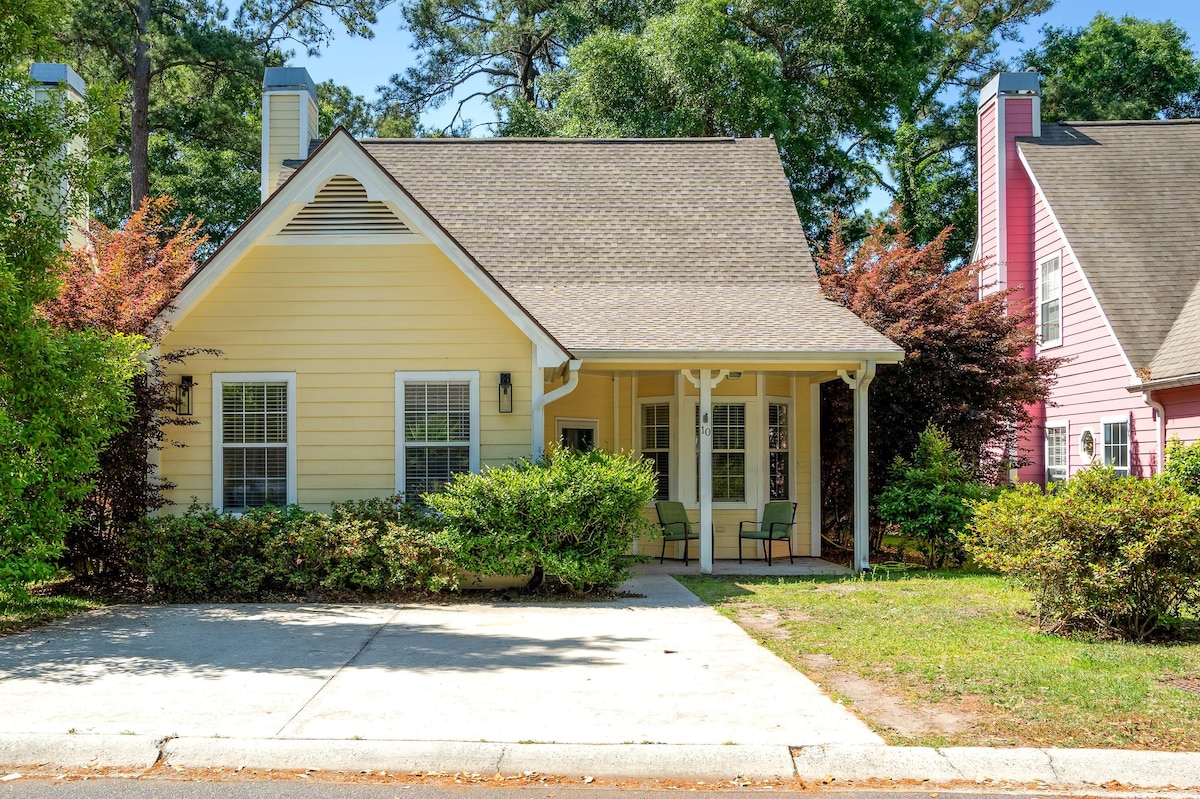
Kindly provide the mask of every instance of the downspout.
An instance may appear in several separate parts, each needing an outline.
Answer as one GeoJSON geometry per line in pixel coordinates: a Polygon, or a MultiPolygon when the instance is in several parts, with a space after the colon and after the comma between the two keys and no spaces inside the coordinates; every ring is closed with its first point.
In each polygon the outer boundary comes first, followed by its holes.
{"type": "MultiPolygon", "coordinates": [[[[537,450],[544,450],[544,410],[547,405],[571,393],[577,388],[579,380],[579,371],[582,365],[582,360],[570,359],[568,363],[568,376],[567,383],[549,392],[533,397],[534,437],[535,445],[533,455],[536,459],[541,453],[537,450]]],[[[535,368],[534,380],[541,379],[535,368]]]]}
{"type": "Polygon", "coordinates": [[[1157,461],[1155,473],[1162,474],[1164,470],[1166,461],[1165,451],[1166,429],[1166,416],[1164,406],[1153,398],[1150,390],[1142,391],[1145,402],[1154,410],[1156,417],[1157,461]]]}

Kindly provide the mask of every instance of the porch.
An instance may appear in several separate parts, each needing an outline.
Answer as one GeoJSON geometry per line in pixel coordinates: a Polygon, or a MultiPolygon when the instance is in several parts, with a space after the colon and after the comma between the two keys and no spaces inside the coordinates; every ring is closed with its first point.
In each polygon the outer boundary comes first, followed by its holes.
{"type": "MultiPolygon", "coordinates": [[[[846,569],[820,561],[820,387],[830,381],[853,392],[855,404],[856,501],[856,569],[867,569],[866,451],[867,390],[875,371],[874,361],[747,362],[740,368],[665,362],[635,363],[582,359],[544,372],[544,382],[533,398],[535,452],[554,440],[566,446],[632,452],[652,462],[659,478],[655,500],[683,502],[698,538],[690,542],[691,572],[722,574],[780,574],[849,573],[846,569]],[[763,542],[738,537],[742,524],[759,520],[766,501],[792,501],[797,509],[790,541],[771,542],[773,565],[767,567],[763,542]],[[801,563],[787,564],[788,544],[801,563]]],[[[649,536],[635,542],[634,552],[657,558],[662,550],[662,538],[649,536]]],[[[682,541],[667,546],[667,558],[683,558],[682,541]]],[[[652,503],[645,509],[648,521],[658,522],[652,503]]]]}

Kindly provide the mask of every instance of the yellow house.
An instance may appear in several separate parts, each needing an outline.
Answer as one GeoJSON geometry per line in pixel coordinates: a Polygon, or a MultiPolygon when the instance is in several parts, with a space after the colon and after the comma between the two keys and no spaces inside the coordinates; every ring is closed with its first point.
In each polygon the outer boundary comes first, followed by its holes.
{"type": "MultiPolygon", "coordinates": [[[[331,501],[434,490],[457,472],[498,465],[542,451],[547,441],[631,451],[655,461],[661,497],[684,502],[700,524],[701,570],[710,572],[713,558],[738,557],[737,522],[756,517],[771,498],[796,501],[795,552],[819,555],[819,385],[843,380],[857,400],[857,565],[866,566],[866,397],[876,364],[900,361],[902,351],[847,310],[823,298],[773,139],[571,140],[482,139],[356,140],[341,129],[309,151],[316,129],[315,87],[304,69],[268,69],[264,85],[263,204],[187,284],[170,313],[163,351],[202,346],[222,354],[189,358],[175,379],[192,385],[187,411],[197,423],[178,434],[185,447],[163,451],[160,471],[177,486],[170,499],[186,504],[193,497],[228,510],[286,501],[321,510],[331,501]]],[[[747,541],[744,555],[761,558],[747,541]]]]}

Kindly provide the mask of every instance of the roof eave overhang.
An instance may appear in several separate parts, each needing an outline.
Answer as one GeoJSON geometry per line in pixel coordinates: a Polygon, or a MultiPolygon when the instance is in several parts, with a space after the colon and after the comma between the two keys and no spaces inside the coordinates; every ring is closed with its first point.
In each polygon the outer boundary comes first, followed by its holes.
{"type": "Polygon", "coordinates": [[[587,363],[611,362],[665,363],[692,362],[699,364],[778,363],[782,365],[791,364],[803,366],[807,364],[854,363],[869,361],[881,364],[899,363],[904,357],[903,350],[783,351],[763,351],[743,350],[739,351],[705,350],[644,350],[572,348],[575,357],[587,363]]]}

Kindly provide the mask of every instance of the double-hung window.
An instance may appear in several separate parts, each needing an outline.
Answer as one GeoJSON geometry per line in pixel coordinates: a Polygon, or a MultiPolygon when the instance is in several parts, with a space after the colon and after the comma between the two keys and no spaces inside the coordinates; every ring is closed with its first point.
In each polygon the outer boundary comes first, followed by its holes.
{"type": "Polygon", "coordinates": [[[479,469],[479,378],[477,372],[401,372],[396,375],[397,403],[397,491],[410,500],[417,500],[424,493],[437,492],[457,474],[479,469]]]}
{"type": "Polygon", "coordinates": [[[1048,424],[1045,430],[1046,483],[1066,481],[1068,472],[1068,432],[1065,424],[1048,424]]]}
{"type": "MultiPolygon", "coordinates": [[[[712,436],[712,498],[714,502],[741,503],[746,500],[746,405],[742,403],[713,403],[712,408],[711,430],[712,436]]],[[[699,471],[700,413],[698,405],[696,410],[697,452],[697,492],[700,486],[699,471]]]]}
{"type": "Polygon", "coordinates": [[[1061,259],[1057,255],[1040,262],[1038,279],[1039,329],[1041,347],[1047,347],[1062,344],[1061,273],[1061,259]]]}
{"type": "Polygon", "coordinates": [[[214,404],[213,446],[214,462],[214,505],[222,510],[237,511],[269,505],[282,506],[296,501],[295,396],[295,373],[213,374],[214,404]]]}
{"type": "Polygon", "coordinates": [[[642,406],[642,438],[641,447],[642,457],[652,462],[657,476],[655,500],[668,500],[670,496],[670,403],[647,403],[642,406]]]}
{"type": "Polygon", "coordinates": [[[1104,464],[1111,467],[1118,476],[1127,476],[1129,472],[1129,452],[1130,448],[1129,435],[1129,423],[1128,418],[1103,421],[1103,450],[1104,464]]]}
{"type": "Polygon", "coordinates": [[[767,424],[769,497],[771,501],[789,499],[790,490],[789,445],[789,405],[785,403],[769,403],[767,424]]]}

